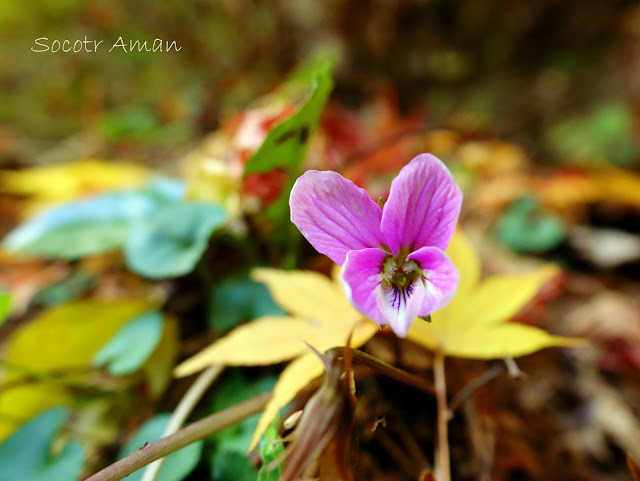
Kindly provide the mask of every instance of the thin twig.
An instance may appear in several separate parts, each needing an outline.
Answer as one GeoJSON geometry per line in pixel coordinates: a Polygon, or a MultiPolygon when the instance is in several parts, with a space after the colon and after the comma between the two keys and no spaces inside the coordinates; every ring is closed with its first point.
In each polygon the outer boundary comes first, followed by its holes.
{"type": "Polygon", "coordinates": [[[448,413],[448,419],[451,419],[455,410],[479,388],[497,376],[505,370],[501,364],[496,364],[471,381],[458,392],[453,398],[449,404],[448,413]]]}
{"type": "Polygon", "coordinates": [[[434,353],[434,365],[433,363],[437,408],[437,444],[436,448],[435,477],[438,481],[450,481],[450,460],[448,438],[448,418],[446,385],[444,353],[440,349],[436,349],[434,353]]]}
{"type": "MultiPolygon", "coordinates": [[[[433,394],[435,390],[434,386],[424,378],[417,376],[395,367],[377,358],[359,350],[351,349],[353,360],[397,381],[411,386],[425,392],[433,394]]],[[[339,355],[343,354],[344,348],[340,347],[331,349],[339,355]]]]}
{"type": "MultiPolygon", "coordinates": [[[[204,394],[211,385],[220,375],[224,368],[220,365],[215,365],[208,368],[200,374],[196,380],[189,388],[178,404],[171,417],[162,435],[162,439],[178,431],[204,394]]],[[[144,472],[141,481],[154,481],[159,473],[165,458],[160,458],[148,466],[144,472]]]]}
{"type": "Polygon", "coordinates": [[[84,481],[118,481],[146,465],[179,449],[237,423],[261,411],[273,393],[268,392],[206,417],[168,436],[139,449],[131,454],[88,478],[84,481]]]}

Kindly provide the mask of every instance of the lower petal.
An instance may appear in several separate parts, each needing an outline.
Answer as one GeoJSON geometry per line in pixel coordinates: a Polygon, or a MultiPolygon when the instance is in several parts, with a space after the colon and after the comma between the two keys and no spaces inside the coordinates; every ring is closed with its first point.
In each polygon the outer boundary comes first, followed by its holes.
{"type": "Polygon", "coordinates": [[[428,246],[430,247],[424,247],[410,254],[407,259],[413,260],[420,264],[424,281],[425,290],[425,294],[422,305],[417,316],[426,316],[433,312],[447,305],[453,298],[457,290],[459,281],[459,276],[458,271],[445,252],[436,247],[428,246]]]}
{"type": "Polygon", "coordinates": [[[392,284],[382,282],[382,274],[385,260],[390,257],[389,253],[379,249],[371,248],[355,251],[350,251],[347,256],[342,275],[343,285],[350,301],[361,313],[381,326],[388,325],[397,335],[404,337],[415,319],[420,313],[424,306],[427,293],[421,278],[401,290],[397,288],[392,284]]]}
{"type": "Polygon", "coordinates": [[[378,302],[378,306],[390,328],[399,336],[404,338],[415,319],[419,316],[426,299],[426,292],[424,284],[421,279],[417,279],[413,284],[409,284],[403,289],[398,289],[392,284],[388,287],[381,287],[380,291],[377,298],[378,302]]]}

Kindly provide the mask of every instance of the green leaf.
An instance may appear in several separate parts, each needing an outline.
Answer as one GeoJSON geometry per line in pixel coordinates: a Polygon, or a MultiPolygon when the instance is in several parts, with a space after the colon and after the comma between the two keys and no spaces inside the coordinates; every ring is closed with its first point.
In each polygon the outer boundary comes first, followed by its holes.
{"type": "Polygon", "coordinates": [[[213,287],[210,294],[210,300],[209,325],[213,328],[225,330],[229,330],[242,321],[253,319],[269,315],[282,315],[286,312],[275,304],[266,286],[250,279],[247,272],[243,272],[225,279],[213,287]]]}
{"type": "Polygon", "coordinates": [[[17,431],[0,445],[0,480],[5,481],[23,480],[25,481],[78,480],[83,468],[85,452],[81,444],[75,441],[68,442],[59,452],[53,452],[51,448],[52,443],[57,434],[69,417],[70,413],[68,409],[57,407],[46,411],[25,424],[17,431]]]}
{"type": "Polygon", "coordinates": [[[278,414],[271,423],[261,438],[259,446],[259,452],[262,459],[262,466],[258,473],[257,481],[278,481],[282,472],[283,462],[278,463],[274,468],[271,464],[281,457],[284,451],[284,445],[281,440],[278,430],[280,422],[280,417],[278,414]]]}
{"type": "Polygon", "coordinates": [[[6,321],[10,314],[11,310],[11,297],[10,293],[6,291],[0,290],[0,326],[6,321]]]}
{"type": "MultiPolygon", "coordinates": [[[[203,443],[202,441],[198,441],[168,455],[165,460],[155,481],[180,481],[187,477],[197,464],[201,456],[203,443]]],[[[169,421],[171,414],[166,413],[157,415],[144,423],[135,434],[122,448],[119,454],[119,458],[123,458],[131,453],[136,451],[147,443],[150,443],[160,439],[165,428],[169,421]]],[[[139,481],[142,477],[145,468],[141,468],[123,479],[127,481],[139,481]]]]}
{"type": "Polygon", "coordinates": [[[71,203],[52,210],[39,217],[22,224],[7,235],[3,241],[4,247],[11,251],[21,251],[46,256],[72,260],[95,254],[118,249],[124,244],[132,225],[136,224],[139,220],[160,209],[165,203],[178,201],[183,192],[177,185],[170,189],[166,186],[167,181],[162,184],[152,184],[144,190],[115,192],[71,203]]]}
{"type": "Polygon", "coordinates": [[[142,366],[152,353],[160,341],[163,328],[163,317],[160,311],[151,311],[137,317],[124,326],[104,347],[97,352],[93,360],[93,366],[107,366],[110,373],[116,376],[121,376],[134,373],[142,366]]]}
{"type": "Polygon", "coordinates": [[[125,246],[125,258],[128,266],[135,272],[145,277],[154,279],[180,276],[192,272],[207,247],[209,238],[213,231],[222,226],[226,220],[226,213],[222,208],[212,204],[196,202],[184,202],[158,210],[133,226],[131,233],[125,246]]]}
{"type": "Polygon", "coordinates": [[[31,303],[33,305],[49,307],[78,298],[94,287],[98,276],[79,271],[72,273],[57,283],[45,287],[37,292],[32,298],[31,303]]]}
{"type": "Polygon", "coordinates": [[[633,164],[638,157],[639,147],[634,129],[635,116],[631,107],[626,104],[614,104],[601,105],[583,115],[568,118],[550,127],[545,134],[544,140],[550,150],[561,159],[575,162],[585,165],[598,165],[607,160],[621,166],[628,166],[633,164]]]}
{"type": "MultiPolygon", "coordinates": [[[[256,479],[257,472],[247,455],[247,451],[260,415],[254,415],[233,426],[212,435],[209,439],[215,441],[216,445],[209,459],[213,478],[217,481],[252,481],[256,479]]],[[[211,410],[216,412],[272,389],[276,381],[275,377],[262,378],[252,382],[242,375],[241,370],[233,370],[216,393],[211,410]]]]}
{"type": "Polygon", "coordinates": [[[542,252],[552,249],[562,242],[566,234],[564,226],[559,219],[542,211],[537,201],[531,197],[523,197],[511,205],[500,220],[497,229],[497,238],[517,252],[542,252]]]}
{"type": "Polygon", "coordinates": [[[287,168],[289,175],[287,185],[280,197],[270,208],[268,213],[271,218],[281,219],[287,215],[289,192],[295,180],[299,175],[302,163],[307,150],[309,138],[317,126],[326,102],[333,87],[331,76],[332,61],[326,59],[314,59],[307,65],[303,65],[293,73],[288,83],[282,87],[283,92],[289,96],[300,100],[296,101],[297,108],[294,113],[271,128],[264,141],[249,159],[246,165],[244,174],[257,173],[264,173],[277,168],[287,168]]]}

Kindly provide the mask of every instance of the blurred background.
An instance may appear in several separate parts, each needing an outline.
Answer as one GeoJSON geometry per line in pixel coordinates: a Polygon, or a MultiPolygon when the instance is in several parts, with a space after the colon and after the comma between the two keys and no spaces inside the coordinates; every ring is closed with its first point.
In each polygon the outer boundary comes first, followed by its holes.
{"type": "MultiPolygon", "coordinates": [[[[135,448],[142,422],[173,410],[193,379],[172,379],[172,368],[242,322],[281,310],[246,272],[257,265],[330,271],[330,265],[290,228],[286,203],[293,178],[307,168],[336,170],[377,197],[388,195],[389,180],[416,154],[431,151],[446,162],[466,196],[460,222],[481,255],[485,275],[520,272],[550,261],[563,266],[564,274],[546,287],[516,320],[562,335],[588,337],[591,345],[577,353],[551,349],[521,360],[528,382],[507,382],[480,395],[477,423],[452,422],[453,479],[631,479],[624,454],[640,459],[640,52],[640,4],[630,0],[466,0],[187,1],[32,0],[0,2],[0,236],[5,238],[0,257],[0,329],[4,368],[0,397],[0,438],[5,439],[33,417],[58,404],[71,409],[62,440],[81,440],[71,479],[82,479],[135,448]],[[127,237],[137,220],[183,200],[212,204],[224,210],[225,228],[220,211],[174,211],[157,226],[183,216],[194,250],[174,262],[173,245],[155,257],[147,255],[166,242],[153,229],[127,237]],[[144,318],[158,339],[122,370],[95,356],[127,320],[155,311],[163,321],[144,318]],[[265,141],[270,130],[305,108],[305,114],[277,138],[265,141]],[[85,41],[77,52],[52,52],[54,40],[85,41]],[[488,436],[498,440],[495,454],[479,451],[488,436]],[[138,51],[129,41],[160,45],[159,51],[138,51]],[[286,143],[293,162],[276,148],[286,143]],[[68,343],[49,347],[50,339],[68,339],[68,343]],[[57,215],[53,208],[72,206],[57,215]]],[[[211,440],[183,462],[191,468],[162,481],[255,479],[258,460],[244,455],[255,421],[211,440]]],[[[273,386],[277,369],[238,368],[223,379],[222,394],[205,398],[194,420],[273,386]]],[[[360,479],[424,479],[402,459],[382,462],[372,478],[373,460],[393,449],[390,438],[363,447],[360,479]]],[[[410,355],[396,356],[406,346],[374,337],[368,351],[403,368],[431,371],[410,355]]],[[[452,393],[488,368],[480,361],[453,359],[449,365],[452,393]]],[[[43,439],[45,451],[66,417],[55,411],[22,440],[43,439]]],[[[399,395],[386,395],[387,406],[415,409],[399,395]]],[[[430,430],[414,434],[427,453],[433,448],[430,430]]],[[[0,445],[0,474],[14,451],[0,445]]],[[[8,479],[41,480],[17,470],[8,479]]],[[[165,417],[152,430],[159,437],[165,417]]]]}

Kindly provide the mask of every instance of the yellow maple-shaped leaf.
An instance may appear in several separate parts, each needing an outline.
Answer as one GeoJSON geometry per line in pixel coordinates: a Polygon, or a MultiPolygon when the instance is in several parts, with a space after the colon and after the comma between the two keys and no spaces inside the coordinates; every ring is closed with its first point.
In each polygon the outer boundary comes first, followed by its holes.
{"type": "Polygon", "coordinates": [[[70,403],[73,397],[70,389],[60,382],[56,382],[55,374],[68,373],[62,376],[65,380],[81,382],[82,376],[72,375],[75,370],[89,367],[95,353],[129,321],[144,312],[154,307],[148,302],[141,300],[119,300],[115,301],[81,300],[59,305],[45,311],[34,319],[18,328],[7,341],[3,358],[4,362],[1,378],[4,389],[0,390],[0,411],[3,415],[0,421],[0,440],[5,438],[19,425],[47,408],[57,405],[70,403]]]}
{"type": "Polygon", "coordinates": [[[112,190],[138,187],[144,184],[148,179],[149,171],[144,167],[128,163],[103,161],[90,159],[50,166],[35,167],[19,170],[0,170],[0,191],[28,197],[25,206],[25,215],[30,216],[40,213],[43,209],[74,200],[78,198],[112,190]]]}
{"type": "Polygon", "coordinates": [[[276,303],[289,312],[291,316],[267,316],[238,327],[229,334],[178,366],[175,371],[176,376],[185,376],[215,364],[230,365],[259,365],[270,364],[295,359],[284,371],[275,386],[273,395],[259,421],[250,448],[252,450],[276,413],[313,379],[322,373],[322,363],[307,348],[305,341],[321,352],[336,346],[343,346],[352,331],[351,347],[360,347],[380,329],[377,325],[363,317],[347,300],[335,272],[333,280],[313,271],[285,271],[273,269],[255,269],[251,275],[255,280],[265,283],[276,303]]]}
{"type": "Polygon", "coordinates": [[[433,350],[440,349],[445,355],[477,359],[487,359],[522,356],[546,347],[557,346],[575,346],[583,343],[583,339],[554,336],[536,327],[507,322],[516,314],[534,297],[544,283],[558,274],[558,268],[552,265],[544,266],[532,272],[523,274],[495,276],[480,280],[480,260],[471,244],[459,230],[454,236],[447,251],[460,273],[460,287],[452,302],[444,308],[432,314],[430,323],[416,319],[406,337],[433,350]]]}

